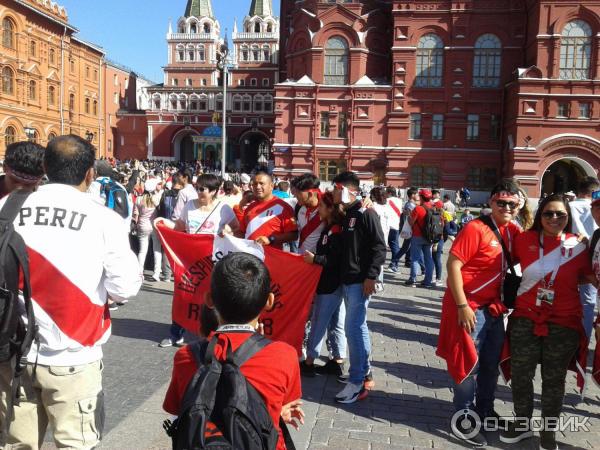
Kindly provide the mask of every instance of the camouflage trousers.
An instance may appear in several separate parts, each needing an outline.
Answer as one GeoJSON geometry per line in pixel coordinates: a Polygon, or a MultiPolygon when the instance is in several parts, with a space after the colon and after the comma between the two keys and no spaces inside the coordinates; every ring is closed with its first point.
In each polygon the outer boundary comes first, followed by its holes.
{"type": "Polygon", "coordinates": [[[567,369],[578,347],[579,341],[579,334],[576,330],[549,323],[547,336],[536,336],[533,331],[534,327],[533,321],[525,318],[510,318],[509,331],[511,350],[512,393],[515,415],[519,417],[532,417],[534,407],[533,402],[534,396],[533,381],[538,363],[541,363],[542,388],[541,403],[543,418],[559,417],[562,408],[565,389],[565,384],[567,369]]]}

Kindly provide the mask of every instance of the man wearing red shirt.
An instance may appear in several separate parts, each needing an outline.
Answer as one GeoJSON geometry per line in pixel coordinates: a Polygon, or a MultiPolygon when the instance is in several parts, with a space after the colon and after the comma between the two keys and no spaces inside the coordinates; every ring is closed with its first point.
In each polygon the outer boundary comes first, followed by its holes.
{"type": "Polygon", "coordinates": [[[416,287],[416,278],[423,263],[425,267],[425,277],[422,286],[428,288],[433,287],[432,280],[434,268],[434,264],[432,254],[432,249],[433,243],[427,241],[423,236],[423,230],[425,227],[425,220],[427,213],[427,209],[432,208],[432,192],[428,189],[419,189],[420,204],[414,208],[409,219],[408,219],[412,226],[412,237],[410,250],[411,266],[410,278],[405,283],[406,286],[416,287]]]}
{"type": "MultiPolygon", "coordinates": [[[[269,310],[274,304],[274,296],[270,290],[271,280],[267,269],[259,259],[252,255],[244,253],[230,253],[214,266],[211,278],[211,295],[207,300],[207,306],[215,309],[220,327],[209,338],[217,337],[218,341],[213,354],[218,360],[224,360],[229,343],[234,353],[258,328],[258,318],[263,309],[269,310]]],[[[240,370],[247,380],[258,392],[265,402],[266,407],[279,434],[277,449],[282,450],[286,448],[279,422],[281,416],[287,424],[297,427],[295,420],[302,422],[304,415],[300,407],[301,388],[299,366],[297,360],[297,354],[293,347],[283,342],[272,342],[240,366],[240,370]]],[[[198,369],[189,345],[179,350],[175,356],[172,378],[163,403],[164,410],[171,414],[181,415],[182,401],[188,385],[198,369]]]]}
{"type": "MultiPolygon", "coordinates": [[[[481,220],[475,220],[468,223],[457,237],[451,249],[447,265],[448,275],[448,286],[443,299],[439,338],[436,354],[446,360],[449,372],[454,381],[454,406],[456,411],[472,410],[476,412],[482,420],[486,417],[495,416],[494,407],[495,392],[499,373],[498,368],[505,335],[503,315],[507,311],[502,302],[501,287],[506,267],[502,246],[493,230],[481,220]]],[[[518,187],[512,180],[506,180],[493,187],[489,203],[492,210],[491,217],[509,251],[515,238],[522,230],[511,221],[519,205],[518,187]]],[[[452,425],[452,432],[458,438],[476,446],[487,446],[486,438],[462,415],[452,425]]]]}
{"type": "Polygon", "coordinates": [[[257,172],[252,181],[252,189],[254,196],[254,200],[246,209],[239,229],[245,239],[253,240],[260,245],[270,245],[281,250],[284,243],[294,241],[297,237],[297,226],[295,221],[293,208],[283,200],[273,195],[274,186],[271,176],[264,172],[257,172]]]}

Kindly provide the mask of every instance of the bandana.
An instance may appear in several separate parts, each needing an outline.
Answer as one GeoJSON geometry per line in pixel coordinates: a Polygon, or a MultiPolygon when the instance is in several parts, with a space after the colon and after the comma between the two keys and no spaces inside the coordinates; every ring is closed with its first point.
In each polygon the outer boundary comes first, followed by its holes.
{"type": "Polygon", "coordinates": [[[23,172],[17,171],[5,165],[6,174],[12,178],[16,181],[23,184],[32,185],[39,183],[44,175],[38,176],[31,175],[23,172]]]}

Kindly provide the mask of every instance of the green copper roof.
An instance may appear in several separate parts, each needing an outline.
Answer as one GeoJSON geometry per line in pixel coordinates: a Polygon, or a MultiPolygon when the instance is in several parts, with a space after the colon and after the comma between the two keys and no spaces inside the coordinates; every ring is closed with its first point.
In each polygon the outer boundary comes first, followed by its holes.
{"type": "Polygon", "coordinates": [[[251,6],[249,14],[250,17],[257,16],[273,16],[272,1],[270,0],[252,0],[251,6]]]}
{"type": "Polygon", "coordinates": [[[208,17],[213,18],[213,11],[212,7],[211,0],[188,0],[188,1],[185,13],[185,17],[189,17],[193,16],[198,17],[208,17]]]}

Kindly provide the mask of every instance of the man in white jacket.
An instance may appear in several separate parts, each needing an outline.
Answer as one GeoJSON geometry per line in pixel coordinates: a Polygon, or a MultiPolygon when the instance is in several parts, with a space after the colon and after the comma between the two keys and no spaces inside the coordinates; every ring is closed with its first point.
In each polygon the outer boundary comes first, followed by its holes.
{"type": "MultiPolygon", "coordinates": [[[[104,420],[102,381],[102,345],[110,337],[111,325],[106,298],[123,299],[136,295],[143,280],[136,257],[130,249],[127,235],[122,232],[122,219],[113,211],[93,201],[85,192],[94,179],[95,149],[90,143],[75,135],[57,137],[49,144],[44,157],[44,166],[50,182],[28,197],[14,222],[16,230],[25,241],[30,262],[31,292],[38,333],[27,358],[27,369],[22,379],[22,394],[20,404],[14,407],[14,417],[4,441],[19,448],[40,448],[43,442],[47,426],[51,425],[56,446],[60,448],[88,449],[97,446],[101,437],[104,420]]],[[[4,424],[12,371],[0,364],[0,388],[2,392],[0,408],[0,423],[4,424]]]]}

